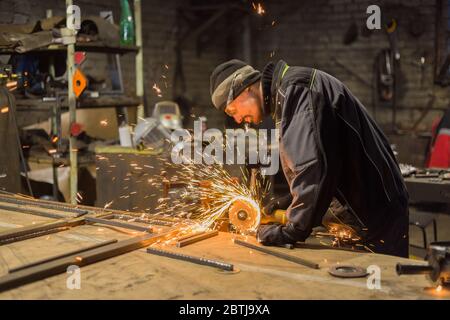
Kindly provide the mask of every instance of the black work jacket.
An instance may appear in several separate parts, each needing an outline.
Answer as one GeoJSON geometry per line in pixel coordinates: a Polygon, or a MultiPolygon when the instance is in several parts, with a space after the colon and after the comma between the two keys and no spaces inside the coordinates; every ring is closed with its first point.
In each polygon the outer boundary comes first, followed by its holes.
{"type": "Polygon", "coordinates": [[[274,228],[263,236],[285,242],[303,241],[311,232],[313,227],[320,225],[322,218],[334,196],[354,214],[356,219],[368,233],[368,242],[393,242],[407,238],[408,194],[397,162],[386,137],[361,103],[342,82],[330,75],[313,68],[289,66],[282,60],[275,65],[270,63],[264,70],[262,79],[263,93],[266,104],[266,112],[270,111],[280,132],[280,157],[283,170],[289,184],[293,200],[287,212],[289,222],[285,225],[274,228]]]}

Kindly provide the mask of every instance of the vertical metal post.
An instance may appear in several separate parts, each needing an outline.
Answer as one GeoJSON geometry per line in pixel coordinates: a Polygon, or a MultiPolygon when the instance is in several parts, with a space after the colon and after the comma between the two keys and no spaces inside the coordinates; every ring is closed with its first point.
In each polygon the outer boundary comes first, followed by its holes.
{"type": "MultiPolygon", "coordinates": [[[[55,201],[58,201],[58,176],[57,167],[55,163],[55,156],[56,155],[52,154],[52,165],[53,183],[52,187],[53,193],[53,197],[55,201]]],[[[58,120],[57,121],[58,114],[57,110],[58,106],[58,101],[59,100],[55,99],[55,103],[52,108],[51,128],[52,138],[56,136],[59,138],[57,126],[58,120]]],[[[53,80],[55,77],[54,56],[50,54],[49,59],[49,66],[48,71],[53,80]]],[[[53,15],[52,9],[46,9],[46,17],[50,19],[53,15]]],[[[57,148],[58,153],[60,148],[57,148]]],[[[57,143],[59,144],[59,140],[57,143]]]]}
{"type": "MultiPolygon", "coordinates": [[[[69,130],[76,121],[76,99],[75,94],[73,90],[73,77],[75,65],[74,64],[74,58],[75,44],[68,44],[67,47],[67,65],[68,87],[68,95],[69,117],[69,130]]],[[[78,179],[77,156],[77,151],[75,148],[76,138],[70,135],[69,141],[70,155],[70,202],[73,204],[77,204],[76,199],[78,179]]],[[[72,0],[66,0],[66,8],[72,5],[72,0]]],[[[66,11],[67,17],[65,18],[69,18],[68,14],[66,11]]]]}
{"type": "Polygon", "coordinates": [[[144,107],[143,103],[144,91],[144,85],[143,62],[143,57],[142,34],[142,25],[141,4],[141,0],[134,0],[134,12],[135,26],[136,46],[138,47],[138,51],[136,55],[136,60],[135,64],[136,70],[136,95],[140,100],[140,104],[137,108],[137,123],[140,118],[144,118],[144,107]]]}

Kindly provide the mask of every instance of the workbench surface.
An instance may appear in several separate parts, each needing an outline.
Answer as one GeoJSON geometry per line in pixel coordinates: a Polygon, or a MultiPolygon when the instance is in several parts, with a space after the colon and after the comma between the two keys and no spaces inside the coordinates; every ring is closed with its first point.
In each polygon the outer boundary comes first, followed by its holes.
{"type": "MultiPolygon", "coordinates": [[[[444,298],[437,293],[429,294],[423,290],[430,285],[424,275],[397,276],[395,272],[395,263],[422,263],[424,262],[376,254],[327,249],[297,249],[273,248],[280,251],[319,263],[320,269],[316,270],[242,247],[232,243],[235,235],[221,232],[218,236],[181,248],[166,245],[162,248],[190,255],[201,256],[232,263],[239,271],[234,273],[222,271],[209,267],[149,254],[144,248],[90,265],[81,268],[81,289],[67,290],[66,282],[69,274],[61,274],[7,291],[0,293],[0,299],[427,299],[444,298]],[[374,264],[381,268],[381,290],[371,290],[366,287],[367,278],[351,279],[335,278],[328,274],[328,268],[335,263],[357,265],[365,268],[374,264]]],[[[62,232],[0,246],[0,276],[6,275],[9,269],[27,263],[111,239],[123,240],[129,238],[130,231],[98,225],[83,225],[62,232]]],[[[10,211],[0,210],[0,232],[14,228],[53,220],[46,218],[10,211]]],[[[249,237],[248,241],[254,243],[256,239],[249,237]]]]}

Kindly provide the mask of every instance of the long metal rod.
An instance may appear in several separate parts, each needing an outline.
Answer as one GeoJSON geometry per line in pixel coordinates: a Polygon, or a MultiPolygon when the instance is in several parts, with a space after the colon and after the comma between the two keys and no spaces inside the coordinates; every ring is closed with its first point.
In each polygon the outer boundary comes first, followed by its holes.
{"type": "MultiPolygon", "coordinates": [[[[73,90],[73,77],[75,69],[74,53],[75,51],[75,44],[67,44],[67,57],[66,66],[68,81],[68,95],[69,117],[69,129],[76,123],[76,105],[77,103],[75,94],[73,90]]],[[[72,204],[76,204],[77,195],[78,187],[78,169],[76,143],[76,138],[69,133],[69,147],[70,151],[69,155],[70,161],[70,201],[72,204]]],[[[73,5],[73,0],[66,0],[66,9],[73,5]]],[[[71,13],[67,13],[67,19],[71,18],[71,13]]]]}
{"type": "Polygon", "coordinates": [[[197,257],[178,253],[168,251],[154,248],[147,248],[148,253],[166,257],[176,259],[193,263],[201,265],[209,266],[217,268],[228,271],[233,271],[234,267],[233,264],[201,257],[197,257]]]}
{"type": "Polygon", "coordinates": [[[135,26],[136,46],[138,47],[138,51],[135,57],[136,84],[136,94],[140,100],[140,104],[137,108],[137,123],[140,119],[145,117],[145,112],[143,103],[144,89],[144,82],[143,59],[143,53],[142,30],[142,23],[141,4],[141,0],[134,0],[134,10],[135,26]]]}
{"type": "Polygon", "coordinates": [[[83,248],[74,250],[58,255],[39,260],[13,268],[9,269],[9,273],[17,272],[17,271],[32,267],[41,264],[51,261],[52,261],[72,255],[76,254],[104,246],[114,243],[118,242],[118,240],[116,239],[111,239],[113,240],[109,240],[102,242],[83,248]]]}
{"type": "Polygon", "coordinates": [[[147,226],[142,226],[126,223],[118,221],[114,221],[109,219],[105,219],[92,217],[87,216],[86,218],[85,216],[85,221],[92,223],[95,223],[107,225],[123,228],[134,230],[142,232],[152,232],[152,228],[147,226]]]}
{"type": "Polygon", "coordinates": [[[71,228],[68,227],[60,227],[56,228],[40,231],[30,234],[9,238],[2,240],[0,240],[0,246],[12,243],[26,240],[47,235],[64,231],[65,231],[71,228]]]}
{"type": "MultiPolygon", "coordinates": [[[[118,214],[114,214],[109,217],[113,219],[126,220],[132,220],[136,222],[143,223],[147,223],[157,225],[168,226],[172,226],[177,222],[175,221],[170,221],[162,220],[159,218],[149,218],[147,219],[130,215],[118,214]]],[[[106,218],[108,217],[103,217],[106,218]]]]}
{"type": "Polygon", "coordinates": [[[218,235],[218,231],[216,230],[208,232],[193,236],[183,240],[177,242],[177,247],[182,247],[204,240],[218,235]]]}
{"type": "Polygon", "coordinates": [[[64,211],[68,212],[72,212],[80,215],[88,213],[88,211],[84,209],[77,208],[66,206],[60,204],[55,202],[54,204],[47,203],[45,202],[28,199],[24,199],[12,197],[8,197],[2,196],[0,194],[0,201],[22,205],[32,205],[37,206],[48,209],[64,211]]]}
{"type": "Polygon", "coordinates": [[[146,234],[135,237],[78,254],[73,255],[55,260],[32,267],[8,274],[0,278],[0,292],[15,288],[23,285],[47,278],[51,276],[66,272],[68,267],[72,265],[76,265],[80,267],[95,263],[104,260],[132,251],[148,246],[162,238],[176,234],[179,230],[175,228],[160,234],[146,234]]]}
{"type": "Polygon", "coordinates": [[[9,211],[13,211],[26,214],[30,214],[34,215],[39,216],[56,219],[67,218],[67,216],[61,215],[59,215],[55,213],[50,213],[45,211],[39,210],[32,208],[27,208],[19,206],[14,206],[2,205],[0,202],[0,209],[1,209],[9,211]]]}
{"type": "Polygon", "coordinates": [[[45,223],[28,226],[23,227],[5,231],[0,233],[0,242],[8,239],[15,238],[27,235],[31,235],[39,232],[53,229],[63,227],[71,227],[80,225],[85,223],[83,218],[79,218],[77,219],[65,220],[45,223]]]}
{"type": "Polygon", "coordinates": [[[239,245],[258,251],[289,261],[305,266],[315,269],[319,269],[319,265],[317,263],[310,261],[297,257],[289,255],[279,252],[272,250],[259,246],[254,245],[247,242],[236,239],[234,241],[235,244],[239,245]]]}

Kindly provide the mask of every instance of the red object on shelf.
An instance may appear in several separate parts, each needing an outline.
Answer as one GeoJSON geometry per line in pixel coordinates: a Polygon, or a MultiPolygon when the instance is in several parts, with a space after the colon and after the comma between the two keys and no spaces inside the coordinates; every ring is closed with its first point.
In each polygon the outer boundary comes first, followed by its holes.
{"type": "Polygon", "coordinates": [[[431,150],[430,158],[428,162],[427,167],[440,168],[450,168],[450,132],[445,132],[443,133],[439,133],[431,150]]]}
{"type": "Polygon", "coordinates": [[[70,132],[71,136],[77,137],[82,131],[82,125],[78,123],[75,122],[71,124],[70,128],[70,132]]]}
{"type": "Polygon", "coordinates": [[[432,139],[426,163],[426,167],[433,168],[450,168],[450,109],[448,109],[442,118],[434,121],[432,127],[432,139]]]}

